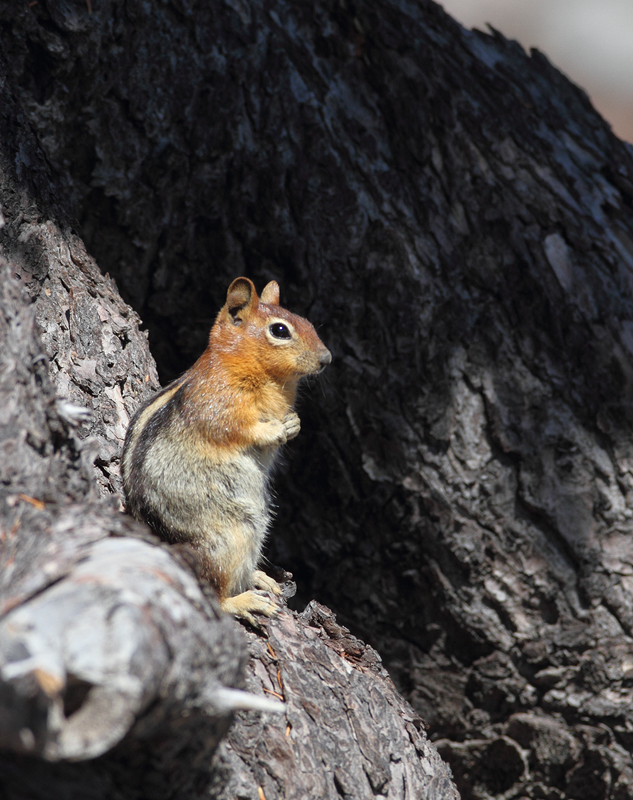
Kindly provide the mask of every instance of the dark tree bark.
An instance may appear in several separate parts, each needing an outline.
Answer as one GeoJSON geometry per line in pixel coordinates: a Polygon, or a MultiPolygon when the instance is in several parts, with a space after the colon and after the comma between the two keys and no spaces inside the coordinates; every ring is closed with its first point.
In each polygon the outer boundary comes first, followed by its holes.
{"type": "MultiPolygon", "coordinates": [[[[346,625],[372,643],[450,761],[464,798],[518,797],[614,800],[633,796],[631,686],[633,656],[632,551],[633,159],[630,146],[617,140],[583,94],[535,51],[529,55],[497,33],[465,32],[430,1],[286,2],[165,3],[40,1],[36,6],[2,4],[0,32],[10,85],[58,178],[38,196],[78,219],[77,232],[146,323],[164,380],[188,366],[201,348],[230,278],[246,272],[258,282],[279,279],[284,304],[310,317],[336,358],[326,377],[302,402],[303,435],[288,450],[289,469],[281,476],[271,557],[296,573],[301,599],[316,597],[335,608],[346,625]]],[[[141,390],[134,377],[111,393],[106,430],[125,425],[119,396],[128,414],[141,390]]],[[[116,456],[106,448],[98,461],[104,491],[116,478],[116,456]]],[[[24,223],[6,215],[16,243],[24,223]]],[[[60,388],[71,362],[57,373],[52,376],[60,388]]]]}

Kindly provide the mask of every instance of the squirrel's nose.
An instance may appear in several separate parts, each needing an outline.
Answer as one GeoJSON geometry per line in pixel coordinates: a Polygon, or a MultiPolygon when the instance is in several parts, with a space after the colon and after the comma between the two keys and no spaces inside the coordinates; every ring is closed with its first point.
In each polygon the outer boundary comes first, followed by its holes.
{"type": "Polygon", "coordinates": [[[324,367],[332,362],[332,357],[330,351],[324,348],[324,351],[319,354],[319,362],[323,368],[324,367]]]}

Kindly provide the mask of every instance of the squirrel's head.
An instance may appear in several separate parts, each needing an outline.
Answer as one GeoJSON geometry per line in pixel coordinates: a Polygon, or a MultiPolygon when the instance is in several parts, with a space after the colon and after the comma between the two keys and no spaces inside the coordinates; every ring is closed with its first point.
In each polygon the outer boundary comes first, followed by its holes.
{"type": "Polygon", "coordinates": [[[226,303],[220,312],[211,332],[209,343],[213,349],[221,349],[225,356],[240,360],[255,359],[259,368],[278,381],[297,380],[302,377],[319,373],[331,360],[330,352],[321,341],[311,323],[279,306],[279,287],[276,281],[268,282],[259,298],[253,283],[247,278],[241,277],[234,280],[228,288],[226,303]]]}

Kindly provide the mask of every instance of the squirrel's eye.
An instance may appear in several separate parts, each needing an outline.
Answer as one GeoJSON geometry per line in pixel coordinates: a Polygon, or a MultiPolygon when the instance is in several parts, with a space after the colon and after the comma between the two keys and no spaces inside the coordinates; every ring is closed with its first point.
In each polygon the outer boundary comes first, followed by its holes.
{"type": "Polygon", "coordinates": [[[269,330],[272,336],[279,339],[291,339],[290,329],[285,325],[281,323],[274,323],[269,326],[269,330]]]}

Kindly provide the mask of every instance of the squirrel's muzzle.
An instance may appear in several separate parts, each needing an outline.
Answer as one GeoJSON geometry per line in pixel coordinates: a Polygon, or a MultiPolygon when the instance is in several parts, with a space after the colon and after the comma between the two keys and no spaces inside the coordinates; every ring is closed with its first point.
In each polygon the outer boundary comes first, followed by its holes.
{"type": "Polygon", "coordinates": [[[318,360],[320,365],[319,372],[323,370],[326,366],[330,364],[332,360],[331,352],[326,348],[324,348],[323,351],[319,352],[318,356],[318,360]]]}

